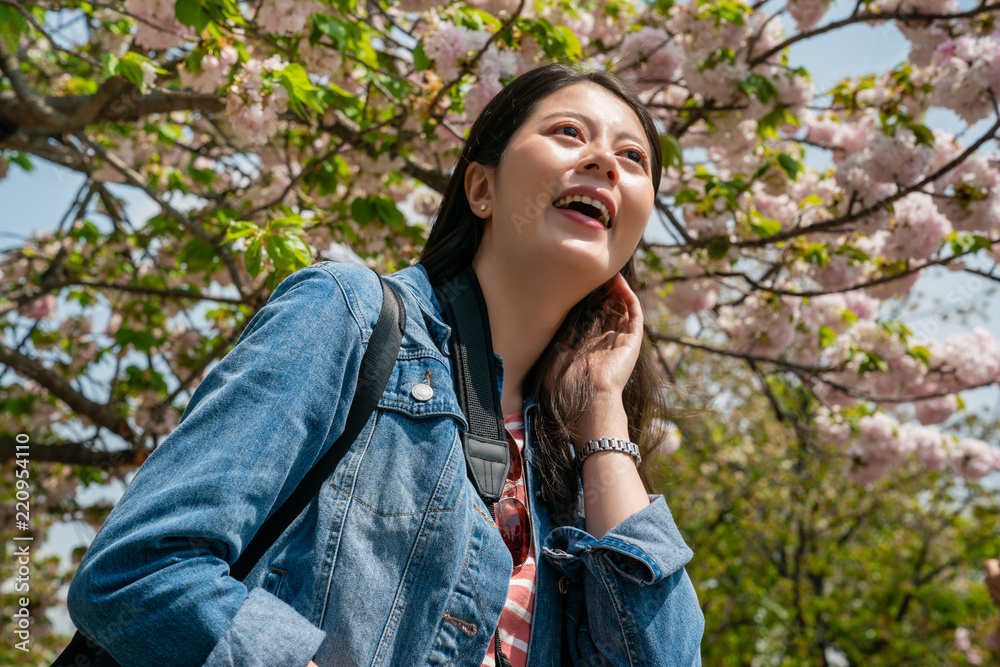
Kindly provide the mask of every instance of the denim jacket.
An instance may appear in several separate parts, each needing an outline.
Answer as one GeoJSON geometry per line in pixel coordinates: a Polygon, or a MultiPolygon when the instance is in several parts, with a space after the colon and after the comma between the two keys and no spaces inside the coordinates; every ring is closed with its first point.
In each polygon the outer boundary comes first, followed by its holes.
{"type": "MultiPolygon", "coordinates": [[[[230,577],[228,569],[265,519],[281,504],[342,431],[356,386],[360,362],[383,302],[377,274],[358,264],[321,263],[292,274],[277,287],[266,306],[251,320],[232,351],[210,371],[195,392],[178,426],[140,467],[83,558],[67,595],[71,618],[83,633],[106,648],[122,665],[303,666],[311,659],[321,666],[481,665],[504,605],[512,569],[512,558],[468,477],[459,435],[468,426],[454,391],[446,325],[424,268],[416,264],[387,277],[402,296],[408,314],[402,345],[388,385],[371,419],[322,489],[242,582],[230,577]],[[433,396],[419,401],[411,391],[429,375],[433,396]]],[[[578,525],[553,528],[543,503],[531,428],[533,400],[525,402],[525,465],[538,567],[528,666],[559,666],[562,619],[567,619],[568,652],[579,665],[699,665],[704,619],[684,565],[691,557],[662,495],[597,540],[578,525]]],[[[496,355],[501,396],[503,378],[502,359],[496,355]]]]}

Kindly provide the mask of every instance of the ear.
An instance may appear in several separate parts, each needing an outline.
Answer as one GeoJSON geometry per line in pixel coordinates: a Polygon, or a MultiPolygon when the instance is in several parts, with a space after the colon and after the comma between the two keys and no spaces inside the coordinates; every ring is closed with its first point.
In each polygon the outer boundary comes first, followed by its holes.
{"type": "Polygon", "coordinates": [[[466,170],[464,181],[465,191],[473,214],[481,218],[489,218],[493,213],[495,192],[494,187],[495,167],[486,167],[477,162],[471,162],[466,170]],[[482,209],[482,204],[486,204],[486,210],[482,209]]]}

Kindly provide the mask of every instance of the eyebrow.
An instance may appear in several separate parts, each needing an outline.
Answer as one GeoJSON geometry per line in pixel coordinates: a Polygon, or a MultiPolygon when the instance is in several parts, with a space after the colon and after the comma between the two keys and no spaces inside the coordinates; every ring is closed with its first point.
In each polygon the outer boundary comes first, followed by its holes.
{"type": "MultiPolygon", "coordinates": [[[[568,116],[589,124],[591,119],[587,116],[576,111],[570,110],[565,110],[551,113],[542,120],[546,121],[559,116],[568,116]]],[[[641,139],[633,133],[626,130],[619,132],[618,136],[627,138],[645,147],[645,141],[641,139]]]]}

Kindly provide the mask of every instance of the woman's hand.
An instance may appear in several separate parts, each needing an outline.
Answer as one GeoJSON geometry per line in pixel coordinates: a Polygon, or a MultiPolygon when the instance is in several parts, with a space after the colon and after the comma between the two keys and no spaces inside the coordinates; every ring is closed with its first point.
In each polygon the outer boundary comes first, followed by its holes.
{"type": "Polygon", "coordinates": [[[604,325],[602,344],[586,355],[572,348],[564,350],[557,356],[551,373],[547,379],[550,387],[565,366],[567,378],[582,379],[588,375],[597,396],[621,399],[623,390],[633,370],[641,348],[643,329],[643,315],[640,302],[621,274],[617,273],[612,279],[612,295],[604,325]]]}

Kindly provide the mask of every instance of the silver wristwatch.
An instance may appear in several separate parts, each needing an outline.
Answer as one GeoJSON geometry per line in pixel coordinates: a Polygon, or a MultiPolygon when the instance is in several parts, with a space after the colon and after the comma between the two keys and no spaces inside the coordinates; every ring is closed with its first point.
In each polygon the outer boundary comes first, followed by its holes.
{"type": "Polygon", "coordinates": [[[618,438],[600,438],[589,441],[576,452],[578,470],[582,470],[582,466],[584,461],[589,455],[598,451],[615,451],[624,452],[630,454],[635,460],[637,466],[641,461],[638,445],[632,442],[618,438]]]}

